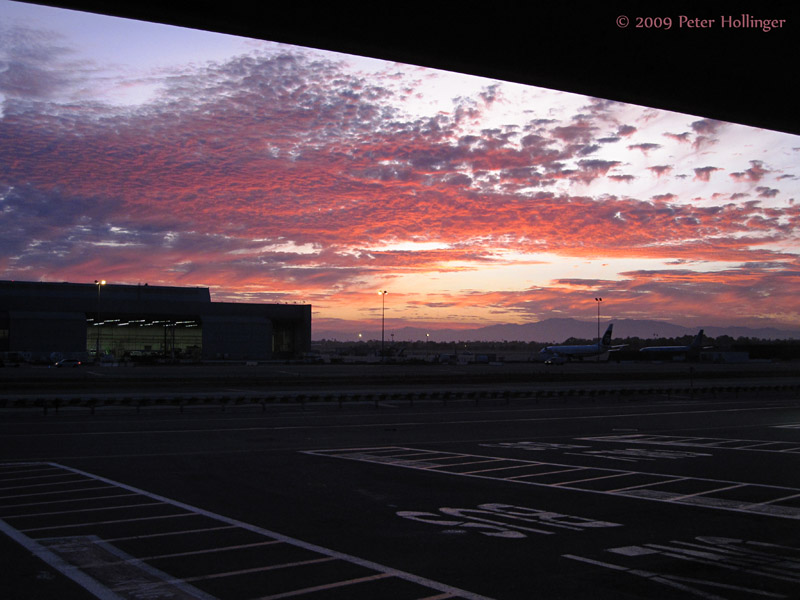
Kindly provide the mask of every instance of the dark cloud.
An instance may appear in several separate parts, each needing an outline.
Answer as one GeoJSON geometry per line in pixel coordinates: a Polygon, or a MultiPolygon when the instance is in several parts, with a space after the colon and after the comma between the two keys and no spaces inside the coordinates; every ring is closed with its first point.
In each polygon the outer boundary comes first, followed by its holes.
{"type": "Polygon", "coordinates": [[[722,122],[710,119],[704,119],[693,122],[691,125],[693,131],[700,135],[714,135],[724,124],[722,122]]]}
{"type": "Polygon", "coordinates": [[[0,34],[3,38],[3,54],[0,60],[0,92],[13,101],[23,100],[28,101],[47,100],[66,91],[74,91],[78,84],[85,81],[78,64],[66,62],[71,50],[60,43],[58,34],[37,31],[21,27],[11,28],[0,27],[0,34]]]}
{"type": "Polygon", "coordinates": [[[712,174],[717,171],[722,169],[715,167],[707,166],[705,167],[695,168],[694,171],[696,179],[703,181],[709,181],[712,174]]]}
{"type": "Polygon", "coordinates": [[[579,142],[585,144],[592,140],[596,127],[588,122],[584,121],[571,125],[554,127],[551,132],[555,138],[572,143],[579,142]]]}
{"type": "Polygon", "coordinates": [[[760,186],[755,189],[758,193],[758,196],[764,198],[772,198],[778,195],[781,192],[777,189],[760,186]]]}
{"type": "Polygon", "coordinates": [[[677,195],[670,193],[665,193],[663,194],[659,194],[652,197],[652,199],[658,202],[669,202],[677,199],[677,195]]]}
{"type": "Polygon", "coordinates": [[[758,182],[771,171],[766,169],[761,161],[754,160],[750,161],[751,167],[743,172],[736,172],[729,174],[735,181],[743,181],[758,182]]]}
{"type": "Polygon", "coordinates": [[[638,144],[629,145],[627,149],[635,150],[639,150],[646,155],[650,151],[661,148],[661,145],[653,143],[642,143],[638,144]]]}
{"type": "Polygon", "coordinates": [[[664,133],[664,136],[674,140],[681,143],[689,143],[691,140],[691,133],[688,132],[684,132],[679,134],[671,133],[664,133]]]}

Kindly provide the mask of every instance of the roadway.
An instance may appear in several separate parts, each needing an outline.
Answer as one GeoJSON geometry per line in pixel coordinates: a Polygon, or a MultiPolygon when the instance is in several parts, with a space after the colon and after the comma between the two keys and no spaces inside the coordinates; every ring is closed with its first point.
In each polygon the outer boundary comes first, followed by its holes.
{"type": "Polygon", "coordinates": [[[295,598],[493,598],[500,599],[647,598],[795,598],[800,576],[800,397],[795,389],[713,397],[560,398],[545,402],[408,403],[239,406],[225,411],[199,407],[180,413],[164,406],[137,413],[126,410],[40,412],[8,410],[0,413],[0,516],[6,536],[0,536],[0,549],[20,566],[3,574],[7,598],[295,598]]]}

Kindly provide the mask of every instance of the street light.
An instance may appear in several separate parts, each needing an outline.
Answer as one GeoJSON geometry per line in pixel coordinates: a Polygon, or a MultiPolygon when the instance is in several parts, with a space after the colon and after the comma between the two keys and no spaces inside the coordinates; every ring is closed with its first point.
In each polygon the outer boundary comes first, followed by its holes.
{"type": "Polygon", "coordinates": [[[385,296],[388,292],[385,290],[379,290],[378,294],[382,296],[382,321],[381,344],[381,361],[383,361],[384,353],[384,343],[385,321],[385,296]]]}
{"type": "Polygon", "coordinates": [[[94,282],[97,287],[97,305],[96,316],[97,321],[95,324],[97,328],[96,343],[96,347],[95,362],[99,361],[100,357],[100,291],[102,286],[106,284],[106,280],[95,280],[94,282]]]}
{"type": "Polygon", "coordinates": [[[600,349],[601,345],[600,332],[600,305],[602,301],[602,297],[594,297],[597,305],[597,334],[598,346],[597,363],[600,359],[600,349]]]}

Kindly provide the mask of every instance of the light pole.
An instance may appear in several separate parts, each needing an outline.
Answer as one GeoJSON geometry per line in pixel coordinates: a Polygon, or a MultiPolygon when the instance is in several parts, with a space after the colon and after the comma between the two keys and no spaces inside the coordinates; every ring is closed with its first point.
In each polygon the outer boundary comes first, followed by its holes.
{"type": "Polygon", "coordinates": [[[95,284],[97,287],[97,300],[96,321],[95,325],[97,328],[96,343],[96,347],[95,362],[99,362],[100,358],[100,291],[102,286],[106,284],[106,280],[95,280],[95,284]]]}
{"type": "Polygon", "coordinates": [[[602,297],[594,297],[597,305],[597,333],[598,347],[597,362],[599,362],[600,358],[601,339],[600,338],[600,305],[602,301],[602,297]]]}
{"type": "Polygon", "coordinates": [[[379,290],[378,294],[382,296],[382,320],[381,343],[381,361],[385,360],[384,359],[384,343],[385,321],[385,296],[388,292],[385,290],[379,290]]]}

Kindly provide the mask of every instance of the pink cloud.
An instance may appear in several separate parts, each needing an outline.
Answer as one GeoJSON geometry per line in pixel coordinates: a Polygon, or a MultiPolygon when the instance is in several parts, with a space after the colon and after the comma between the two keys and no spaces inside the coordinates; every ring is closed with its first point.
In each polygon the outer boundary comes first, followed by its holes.
{"type": "Polygon", "coordinates": [[[648,167],[648,169],[655,174],[659,178],[670,173],[673,169],[673,167],[668,165],[658,165],[656,166],[648,167]]]}

